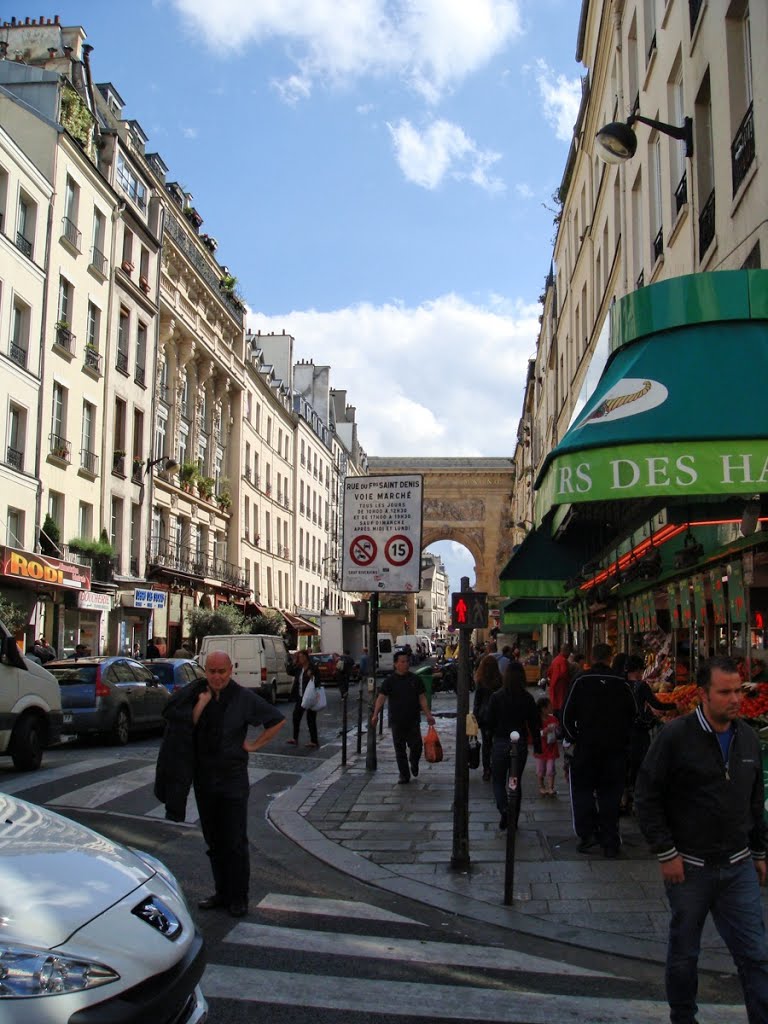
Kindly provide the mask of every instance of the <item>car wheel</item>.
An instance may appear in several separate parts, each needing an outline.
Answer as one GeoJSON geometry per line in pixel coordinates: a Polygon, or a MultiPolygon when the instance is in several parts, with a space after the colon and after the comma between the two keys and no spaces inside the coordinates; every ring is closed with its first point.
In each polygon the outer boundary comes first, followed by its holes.
{"type": "Polygon", "coordinates": [[[18,771],[35,771],[41,766],[44,743],[44,737],[41,723],[34,714],[30,714],[20,720],[14,730],[11,745],[11,753],[14,766],[18,771]]]}
{"type": "Polygon", "coordinates": [[[278,690],[276,681],[273,681],[271,689],[271,704],[276,705],[278,698],[278,690]]]}
{"type": "Polygon", "coordinates": [[[127,744],[129,739],[129,716],[127,710],[122,706],[118,711],[110,735],[111,741],[116,745],[122,746],[127,744]]]}

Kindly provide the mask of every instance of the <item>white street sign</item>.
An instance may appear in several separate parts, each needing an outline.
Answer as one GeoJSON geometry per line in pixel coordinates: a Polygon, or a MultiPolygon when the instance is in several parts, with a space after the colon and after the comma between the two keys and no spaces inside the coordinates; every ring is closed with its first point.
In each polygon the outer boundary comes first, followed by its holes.
{"type": "Polygon", "coordinates": [[[342,590],[356,592],[419,592],[420,585],[423,476],[409,474],[400,476],[383,476],[346,477],[344,483],[344,529],[342,575],[342,590]]]}

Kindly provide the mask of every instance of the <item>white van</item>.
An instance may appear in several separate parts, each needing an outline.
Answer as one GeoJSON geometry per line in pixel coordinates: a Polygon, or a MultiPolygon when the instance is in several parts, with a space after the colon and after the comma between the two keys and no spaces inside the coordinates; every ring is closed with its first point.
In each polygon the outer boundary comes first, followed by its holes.
{"type": "Polygon", "coordinates": [[[22,656],[14,639],[0,622],[0,754],[11,756],[15,768],[20,771],[38,770],[42,761],[43,749],[60,741],[63,722],[60,686],[54,675],[35,662],[22,656]]]}
{"type": "Polygon", "coordinates": [[[410,634],[408,635],[401,635],[397,637],[395,643],[396,647],[401,647],[410,646],[412,652],[415,656],[418,648],[424,649],[429,656],[432,652],[431,647],[431,642],[428,637],[416,634],[410,634]]]}
{"type": "Polygon", "coordinates": [[[388,632],[381,632],[377,634],[377,673],[391,673],[394,669],[394,647],[391,634],[388,632]]]}
{"type": "Polygon", "coordinates": [[[256,691],[261,696],[274,704],[279,697],[289,697],[293,684],[293,676],[290,668],[288,651],[283,640],[278,636],[263,634],[247,634],[243,635],[212,635],[203,638],[200,652],[197,659],[201,667],[205,668],[205,657],[212,651],[222,651],[228,654],[232,662],[234,679],[242,686],[256,691]]]}

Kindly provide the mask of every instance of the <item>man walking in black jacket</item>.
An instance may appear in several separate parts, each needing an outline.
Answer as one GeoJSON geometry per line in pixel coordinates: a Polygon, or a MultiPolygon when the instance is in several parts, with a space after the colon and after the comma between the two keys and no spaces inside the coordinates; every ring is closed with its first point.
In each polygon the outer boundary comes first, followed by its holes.
{"type": "Polygon", "coordinates": [[[210,651],[205,662],[206,684],[192,683],[171,697],[163,714],[168,722],[159,757],[155,792],[168,808],[171,798],[176,815],[186,803],[186,793],[192,780],[201,824],[215,884],[215,893],[198,903],[201,910],[225,908],[235,917],[243,917],[248,909],[249,857],[247,832],[248,774],[248,754],[267,744],[285,723],[283,715],[254,692],[239,685],[232,677],[232,663],[226,652],[210,651]],[[250,741],[246,739],[248,725],[263,726],[263,732],[250,741]]]}
{"type": "Polygon", "coordinates": [[[411,776],[417,777],[423,745],[420,728],[420,718],[423,711],[429,725],[433,725],[435,720],[429,708],[423,680],[410,671],[410,657],[406,651],[400,651],[394,657],[394,672],[383,681],[376,699],[371,720],[371,728],[376,728],[379,715],[385,703],[389,698],[389,718],[394,749],[399,772],[398,784],[408,784],[411,776]]]}
{"type": "Polygon", "coordinates": [[[570,767],[570,784],[574,827],[579,839],[577,850],[586,852],[599,843],[606,857],[617,857],[620,850],[619,817],[621,799],[623,795],[631,730],[636,716],[636,707],[632,691],[624,678],[613,673],[609,665],[611,647],[599,643],[592,650],[592,666],[574,681],[563,709],[563,727],[566,738],[576,745],[570,767]]]}
{"type": "Polygon", "coordinates": [[[698,958],[701,934],[707,914],[711,912],[716,928],[734,957],[744,992],[749,1024],[768,1024],[768,951],[759,887],[766,881],[766,828],[764,820],[764,790],[759,743],[753,728],[738,720],[743,690],[737,666],[732,659],[717,657],[704,664],[696,675],[701,704],[694,712],[665,725],[642,764],[635,789],[635,806],[641,829],[658,859],[671,910],[666,970],[666,986],[672,1024],[695,1024],[698,958]]]}

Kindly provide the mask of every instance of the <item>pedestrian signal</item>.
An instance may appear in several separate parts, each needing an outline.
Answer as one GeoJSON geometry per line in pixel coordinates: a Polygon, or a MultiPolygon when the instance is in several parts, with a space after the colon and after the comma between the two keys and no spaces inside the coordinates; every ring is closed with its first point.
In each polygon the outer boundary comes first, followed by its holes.
{"type": "Polygon", "coordinates": [[[483,629],[487,627],[488,617],[487,594],[467,591],[452,594],[452,617],[451,624],[453,628],[472,630],[476,628],[483,629]]]}

